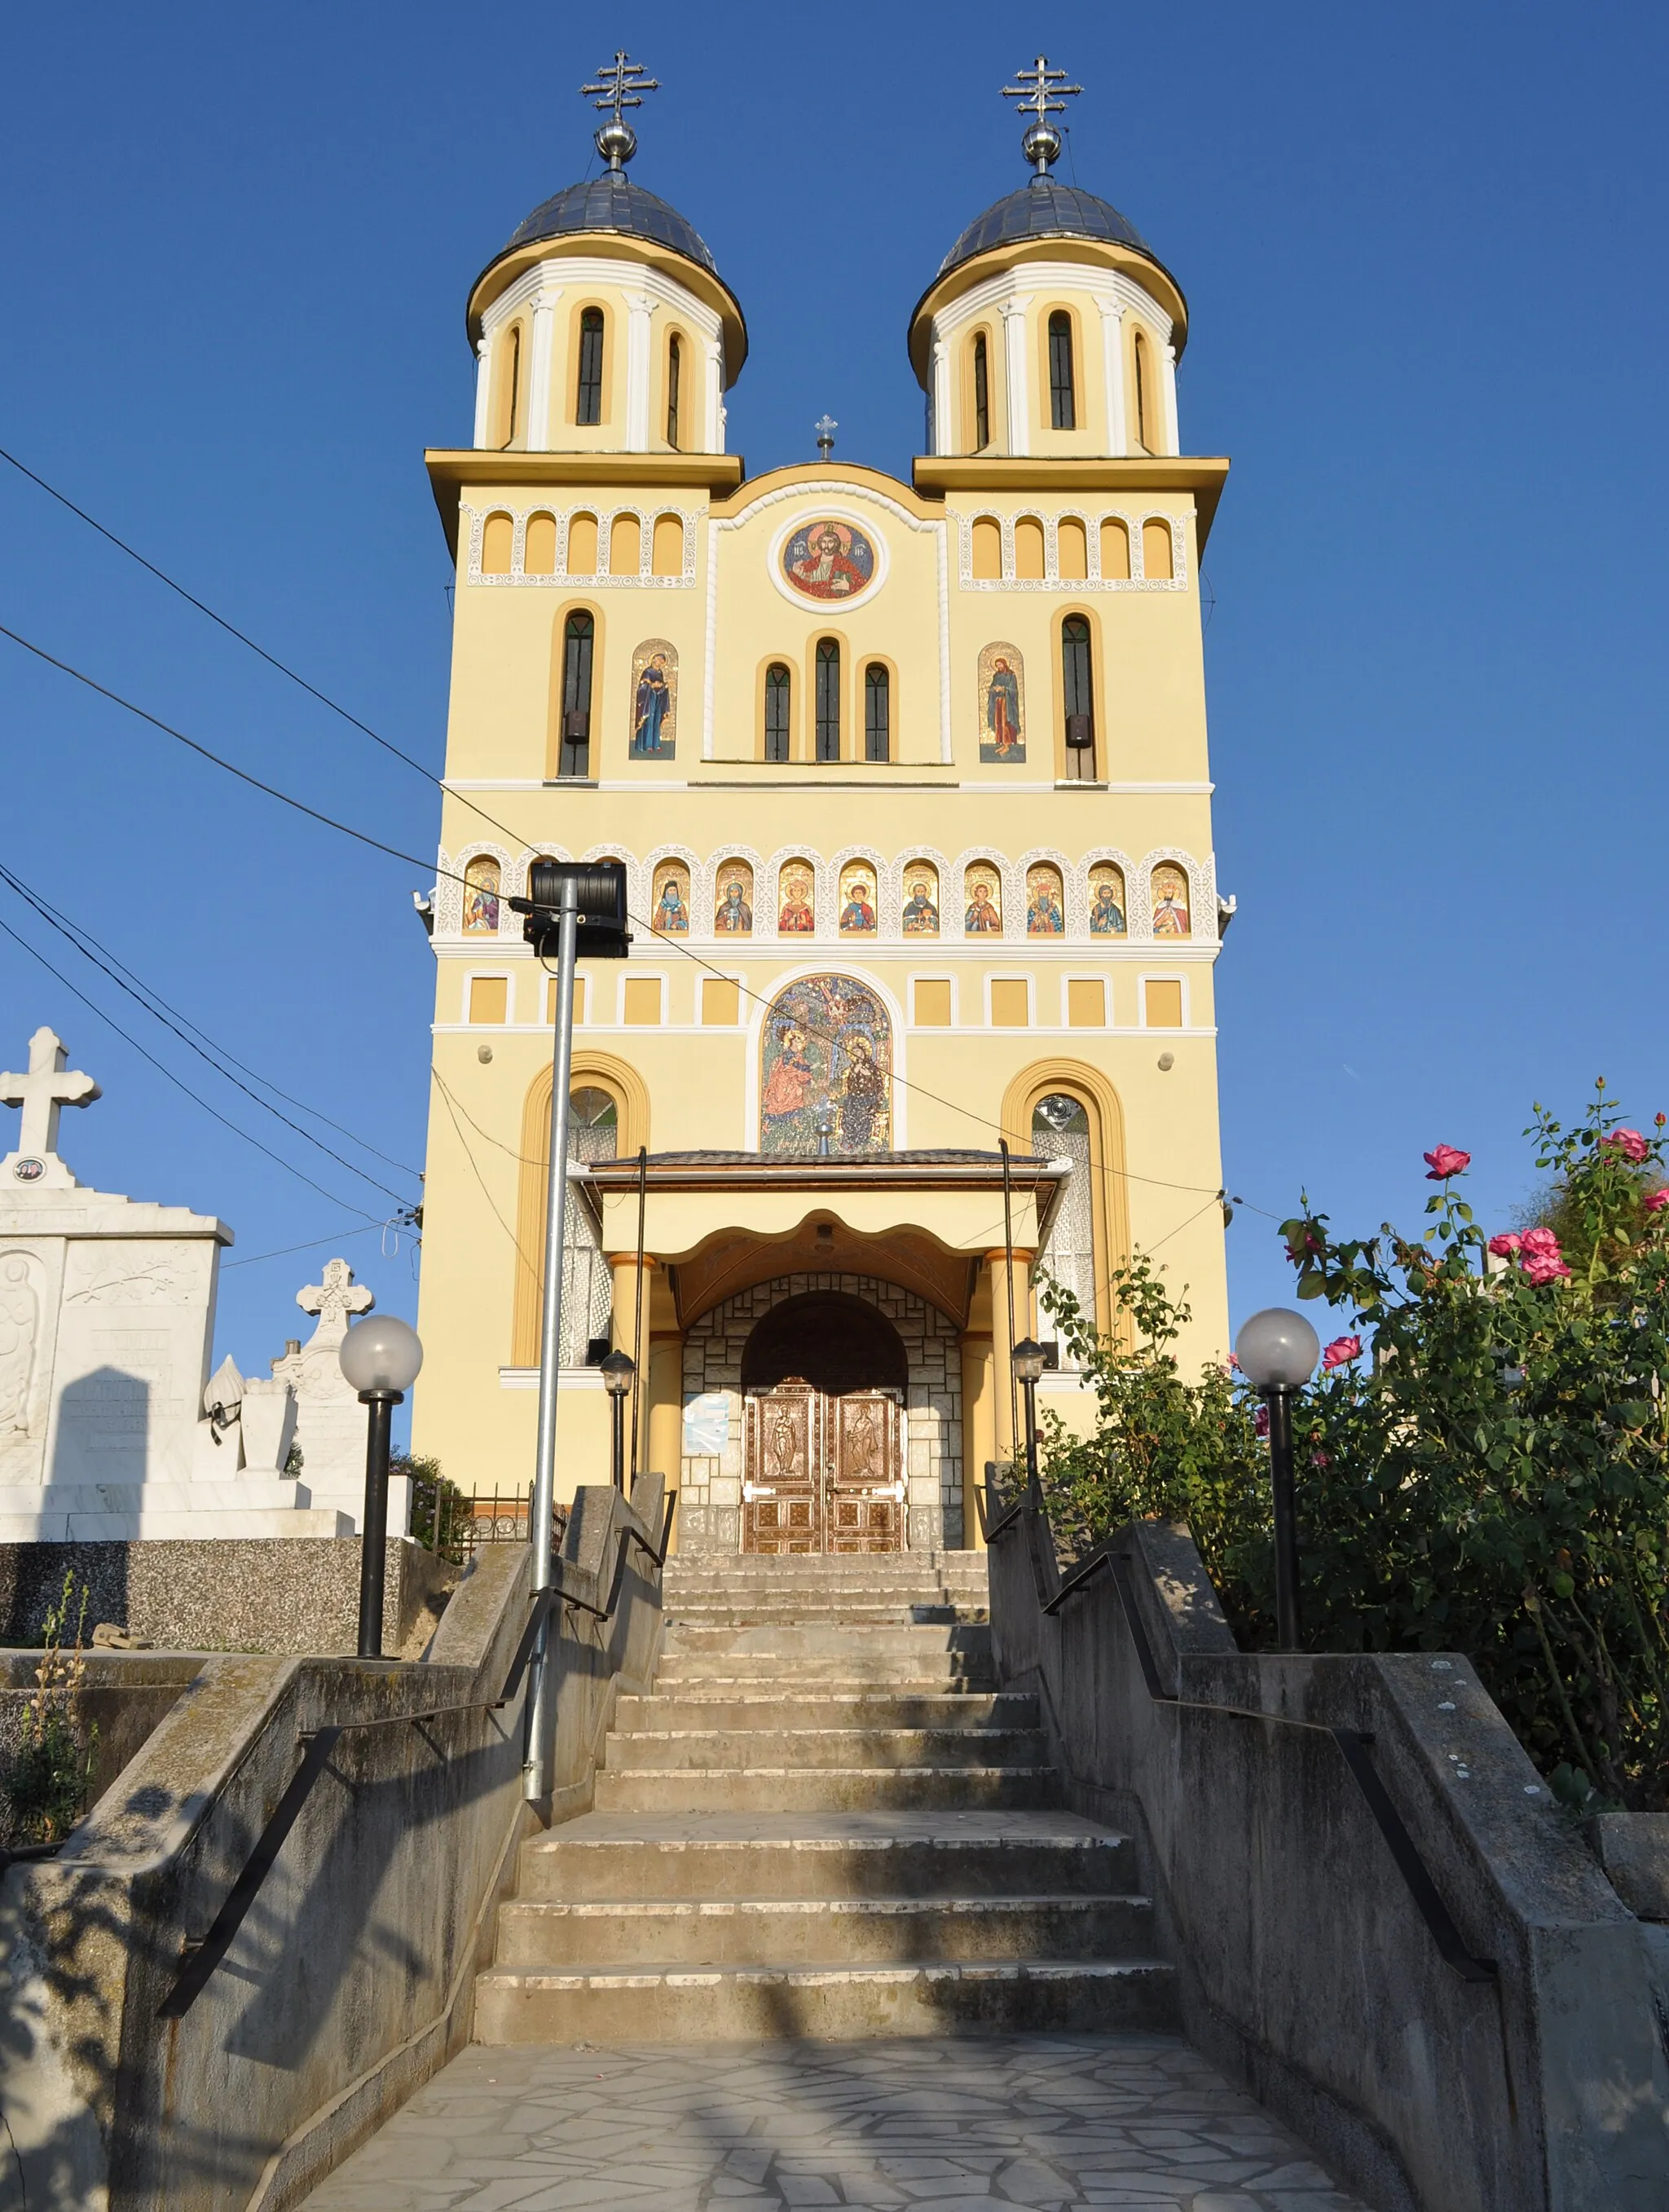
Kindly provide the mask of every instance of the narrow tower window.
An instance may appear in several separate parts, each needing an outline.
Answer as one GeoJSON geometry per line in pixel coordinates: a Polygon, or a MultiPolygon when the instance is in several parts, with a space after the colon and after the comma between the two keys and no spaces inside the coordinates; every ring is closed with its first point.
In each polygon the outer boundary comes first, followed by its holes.
{"type": "Polygon", "coordinates": [[[503,446],[507,448],[515,438],[519,397],[521,353],[521,329],[519,324],[513,325],[508,334],[507,357],[504,386],[503,446]]]}
{"type": "Polygon", "coordinates": [[[676,333],[669,338],[667,365],[667,399],[666,441],[674,451],[680,448],[681,340],[676,333]]]}
{"type": "Polygon", "coordinates": [[[819,641],[816,652],[816,758],[820,762],[841,759],[841,655],[839,644],[834,640],[819,641]]]}
{"type": "Polygon", "coordinates": [[[580,319],[575,422],[581,426],[596,426],[601,420],[604,321],[602,310],[592,307],[583,311],[580,319]]]}
{"type": "Polygon", "coordinates": [[[1077,780],[1095,779],[1095,748],[1091,640],[1089,622],[1082,616],[1068,616],[1062,622],[1061,638],[1065,738],[1069,775],[1077,780]]]}
{"type": "Polygon", "coordinates": [[[1073,430],[1076,426],[1071,318],[1065,310],[1056,310],[1049,316],[1047,328],[1052,427],[1058,430],[1073,430]]]}
{"type": "Polygon", "coordinates": [[[588,774],[595,624],[591,614],[577,610],[566,621],[564,638],[561,737],[558,775],[584,777],[588,774]]]}
{"type": "Polygon", "coordinates": [[[985,332],[980,331],[974,337],[973,361],[974,432],[974,451],[983,451],[990,441],[989,379],[987,342],[985,332]]]}
{"type": "Polygon", "coordinates": [[[780,662],[770,664],[766,670],[764,703],[764,758],[768,762],[786,762],[789,757],[791,676],[788,667],[780,662]]]}
{"type": "Polygon", "coordinates": [[[872,763],[885,763],[890,759],[890,691],[889,672],[883,664],[872,662],[865,669],[865,759],[872,763]]]}
{"type": "Polygon", "coordinates": [[[1150,452],[1156,451],[1150,419],[1150,376],[1146,341],[1142,332],[1137,331],[1133,343],[1136,430],[1138,442],[1143,449],[1150,452]]]}

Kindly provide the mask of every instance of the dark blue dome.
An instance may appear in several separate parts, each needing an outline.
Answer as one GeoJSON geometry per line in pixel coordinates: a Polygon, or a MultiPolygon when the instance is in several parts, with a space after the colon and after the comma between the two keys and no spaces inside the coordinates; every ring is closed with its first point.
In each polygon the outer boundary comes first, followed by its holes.
{"type": "Polygon", "coordinates": [[[671,249],[716,276],[716,264],[709,249],[691,224],[667,203],[631,182],[622,173],[605,173],[595,179],[566,187],[534,210],[515,232],[504,251],[507,253],[530,243],[567,234],[612,232],[643,238],[671,249]]]}
{"type": "Polygon", "coordinates": [[[1129,246],[1154,259],[1158,258],[1131,223],[1108,203],[1079,189],[1059,183],[1052,176],[1041,176],[992,204],[962,233],[940,266],[940,277],[983,252],[1018,240],[1053,237],[1082,237],[1129,246]]]}

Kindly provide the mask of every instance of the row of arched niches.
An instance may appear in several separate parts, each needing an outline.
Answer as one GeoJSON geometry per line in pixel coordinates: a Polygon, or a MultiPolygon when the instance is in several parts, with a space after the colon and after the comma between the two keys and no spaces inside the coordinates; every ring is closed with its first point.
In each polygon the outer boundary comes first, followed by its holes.
{"type": "Polygon", "coordinates": [[[1221,932],[1214,864],[1174,848],[1156,848],[1138,857],[1109,847],[1071,860],[1041,848],[1013,859],[981,849],[950,857],[925,846],[891,858],[854,847],[826,856],[791,846],[767,856],[739,844],[704,858],[681,846],[665,845],[636,859],[604,844],[575,857],[557,848],[516,854],[480,842],[452,857],[442,852],[434,904],[435,935],[475,939],[521,935],[521,922],[507,903],[525,892],[527,868],[534,859],[624,860],[635,933],[734,945],[748,942],[1020,942],[1216,941],[1221,932]]]}

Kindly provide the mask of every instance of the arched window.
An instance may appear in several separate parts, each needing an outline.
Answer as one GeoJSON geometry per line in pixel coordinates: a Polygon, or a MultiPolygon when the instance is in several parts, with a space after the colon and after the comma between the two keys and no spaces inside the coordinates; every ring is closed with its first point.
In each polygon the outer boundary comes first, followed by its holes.
{"type": "Polygon", "coordinates": [[[820,762],[837,762],[841,757],[841,651],[838,642],[828,638],[818,641],[816,650],[816,698],[815,702],[816,759],[820,762]]]}
{"type": "Polygon", "coordinates": [[[559,776],[585,777],[588,773],[595,626],[592,616],[583,611],[576,611],[569,616],[564,627],[559,776]]]}
{"type": "Polygon", "coordinates": [[[1092,649],[1089,623],[1084,617],[1073,615],[1064,617],[1061,627],[1062,694],[1068,775],[1093,781],[1095,774],[1092,649]]]}
{"type": "MultiPolygon", "coordinates": [[[[562,1368],[580,1368],[590,1363],[590,1354],[600,1344],[607,1348],[612,1304],[610,1274],[602,1249],[598,1219],[574,1185],[570,1185],[563,1211],[562,1324],[558,1362],[562,1368]]],[[[615,1158],[618,1152],[619,1107],[612,1094],[598,1086],[579,1085],[570,1094],[568,1124],[569,1157],[582,1163],[615,1158]]]]}
{"type": "Polygon", "coordinates": [[[974,451],[983,451],[990,441],[989,373],[987,341],[986,332],[976,333],[974,342],[973,361],[974,451]]]}
{"type": "MultiPolygon", "coordinates": [[[[1052,1220],[1048,1237],[1039,1255],[1039,1271],[1071,1292],[1092,1327],[1096,1320],[1096,1266],[1094,1245],[1093,1155],[1090,1114],[1083,1101],[1069,1094],[1059,1091],[1038,1099],[1032,1114],[1031,1144],[1035,1156],[1070,1161],[1072,1171],[1052,1220]]],[[[1071,1364],[1063,1346],[1063,1364],[1071,1364]]]]}
{"type": "Polygon", "coordinates": [[[666,381],[666,442],[675,451],[680,448],[680,410],[682,349],[680,337],[675,332],[670,337],[668,345],[666,381]]]}
{"type": "Polygon", "coordinates": [[[507,361],[502,387],[503,404],[501,425],[503,433],[501,446],[508,448],[517,434],[521,379],[521,328],[519,323],[512,325],[507,336],[507,361]]]}
{"type": "Polygon", "coordinates": [[[1157,445],[1154,432],[1151,363],[1147,342],[1144,334],[1138,330],[1133,338],[1133,371],[1136,434],[1138,445],[1148,453],[1156,452],[1157,445]]]}
{"type": "Polygon", "coordinates": [[[575,421],[580,426],[594,426],[601,422],[604,355],[604,319],[601,308],[587,307],[580,315],[575,421]]]}
{"type": "Polygon", "coordinates": [[[865,760],[871,763],[885,763],[890,759],[890,672],[884,664],[871,661],[865,672],[865,760]]]}
{"type": "Polygon", "coordinates": [[[764,697],[763,757],[768,762],[786,762],[790,756],[791,671],[784,663],[774,662],[766,669],[764,697]]]}
{"type": "Polygon", "coordinates": [[[1073,430],[1076,426],[1075,394],[1071,318],[1064,309],[1051,313],[1047,325],[1051,415],[1051,427],[1058,430],[1073,430]]]}

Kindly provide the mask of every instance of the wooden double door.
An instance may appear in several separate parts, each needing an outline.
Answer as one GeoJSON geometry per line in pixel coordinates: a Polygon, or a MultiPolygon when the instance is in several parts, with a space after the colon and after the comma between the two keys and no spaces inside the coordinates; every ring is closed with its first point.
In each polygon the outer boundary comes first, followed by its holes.
{"type": "Polygon", "coordinates": [[[834,1396],[792,1378],[746,1397],[743,1549],[756,1553],[883,1553],[903,1550],[906,1533],[902,1410],[894,1393],[865,1389],[834,1396]]]}

